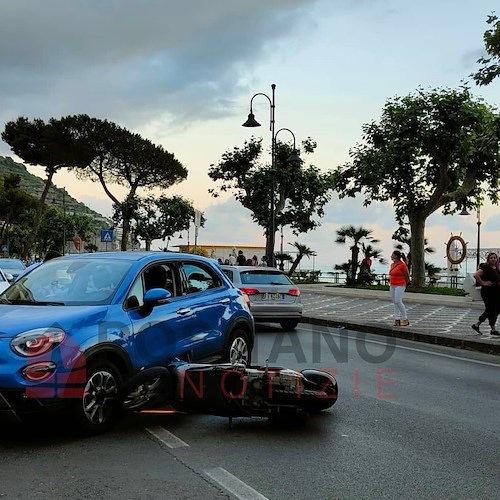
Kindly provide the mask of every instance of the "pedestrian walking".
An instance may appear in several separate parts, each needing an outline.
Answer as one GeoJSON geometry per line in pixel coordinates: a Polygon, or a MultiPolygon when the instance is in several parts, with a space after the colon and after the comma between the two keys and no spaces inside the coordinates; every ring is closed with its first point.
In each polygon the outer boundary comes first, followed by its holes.
{"type": "Polygon", "coordinates": [[[496,323],[499,312],[500,302],[500,272],[497,267],[498,257],[496,253],[492,252],[487,255],[486,263],[481,264],[474,275],[475,280],[481,287],[481,296],[485,306],[485,310],[479,317],[478,321],[472,325],[472,329],[481,335],[480,326],[487,318],[491,329],[490,335],[499,336],[500,334],[496,329],[496,323]]]}
{"type": "Polygon", "coordinates": [[[265,255],[261,257],[261,260],[259,264],[259,267],[267,267],[268,265],[268,259],[266,255],[265,255]]]}
{"type": "Polygon", "coordinates": [[[389,280],[391,297],[394,307],[394,322],[393,326],[409,326],[406,309],[402,301],[405,290],[410,278],[405,256],[403,253],[398,250],[394,250],[391,256],[392,263],[390,267],[389,276],[389,280]]]}

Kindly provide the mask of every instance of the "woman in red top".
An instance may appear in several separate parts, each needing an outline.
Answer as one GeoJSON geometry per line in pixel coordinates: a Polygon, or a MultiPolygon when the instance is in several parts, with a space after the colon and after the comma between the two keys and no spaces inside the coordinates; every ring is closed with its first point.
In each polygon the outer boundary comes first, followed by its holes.
{"type": "Polygon", "coordinates": [[[389,279],[391,298],[394,305],[394,326],[408,326],[409,322],[407,318],[407,314],[406,309],[402,301],[403,295],[410,278],[408,268],[405,262],[405,257],[403,253],[396,249],[391,256],[392,263],[390,267],[389,275],[389,279]]]}

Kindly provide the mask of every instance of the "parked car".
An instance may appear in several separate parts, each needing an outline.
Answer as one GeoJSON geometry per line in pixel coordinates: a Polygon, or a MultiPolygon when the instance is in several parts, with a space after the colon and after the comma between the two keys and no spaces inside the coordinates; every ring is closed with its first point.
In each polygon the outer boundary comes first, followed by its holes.
{"type": "Polygon", "coordinates": [[[271,267],[237,266],[222,265],[221,268],[233,283],[237,287],[248,297],[251,312],[256,322],[277,322],[286,330],[293,330],[302,319],[302,306],[299,289],[289,278],[285,273],[276,268],[271,267]]]}
{"type": "Polygon", "coordinates": [[[153,366],[166,366],[174,360],[209,362],[217,361],[250,363],[254,337],[254,322],[243,294],[232,285],[220,268],[208,259],[193,255],[159,252],[112,252],[72,255],[50,260],[19,279],[0,295],[0,416],[18,420],[39,409],[65,405],[72,413],[77,424],[88,433],[100,432],[110,426],[114,419],[121,385],[141,370],[153,366]]]}
{"type": "Polygon", "coordinates": [[[8,274],[7,276],[1,268],[0,270],[0,293],[10,286],[10,281],[9,283],[8,274]]]}
{"type": "Polygon", "coordinates": [[[0,258],[0,268],[6,273],[10,274],[13,278],[14,281],[18,276],[20,274],[26,269],[26,267],[22,260],[18,259],[10,258],[0,258]]]}

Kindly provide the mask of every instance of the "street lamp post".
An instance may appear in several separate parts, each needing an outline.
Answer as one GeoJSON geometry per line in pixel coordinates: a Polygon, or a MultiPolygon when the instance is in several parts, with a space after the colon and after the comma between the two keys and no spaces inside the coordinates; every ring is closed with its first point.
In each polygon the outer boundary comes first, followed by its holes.
{"type": "Polygon", "coordinates": [[[275,184],[276,162],[276,139],[279,132],[286,130],[292,134],[294,143],[292,155],[290,156],[289,161],[296,162],[301,162],[296,150],[295,141],[295,137],[292,131],[286,128],[281,128],[275,134],[275,94],[276,84],[271,85],[272,92],[271,97],[263,93],[257,93],[253,95],[250,101],[250,112],[246,122],[241,126],[248,127],[258,127],[262,125],[255,119],[253,111],[253,99],[258,96],[264,96],[269,101],[270,107],[270,120],[271,142],[271,189],[270,212],[268,236],[266,249],[266,253],[268,257],[269,265],[274,267],[276,264],[274,253],[276,228],[275,219],[275,184]]]}
{"type": "MultiPolygon", "coordinates": [[[[480,210],[480,206],[478,206],[476,214],[477,234],[476,260],[476,270],[479,269],[480,261],[480,231],[481,221],[480,210]]],[[[459,214],[460,215],[470,215],[465,206],[459,214]]]]}
{"type": "Polygon", "coordinates": [[[481,224],[480,213],[480,207],[478,207],[477,210],[477,222],[476,220],[477,226],[477,246],[476,265],[476,269],[479,269],[480,261],[480,228],[481,224]]]}

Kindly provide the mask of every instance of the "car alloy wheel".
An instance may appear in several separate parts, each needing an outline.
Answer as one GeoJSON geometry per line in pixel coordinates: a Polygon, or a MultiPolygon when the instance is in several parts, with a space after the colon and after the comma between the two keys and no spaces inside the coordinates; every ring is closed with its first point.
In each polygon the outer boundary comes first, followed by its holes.
{"type": "Polygon", "coordinates": [[[241,363],[249,365],[251,360],[251,354],[246,334],[241,330],[237,330],[232,336],[228,346],[228,350],[226,356],[226,361],[232,364],[241,363]]]}
{"type": "Polygon", "coordinates": [[[114,376],[109,371],[101,370],[93,374],[89,379],[85,387],[82,401],[84,414],[89,422],[94,425],[101,425],[107,421],[113,412],[113,408],[118,390],[117,383],[114,376]]]}
{"type": "Polygon", "coordinates": [[[109,429],[114,422],[118,408],[118,399],[121,383],[121,375],[112,363],[105,361],[92,363],[91,361],[87,366],[87,380],[81,396],[72,403],[73,412],[80,431],[86,435],[94,435],[109,429]]]}

